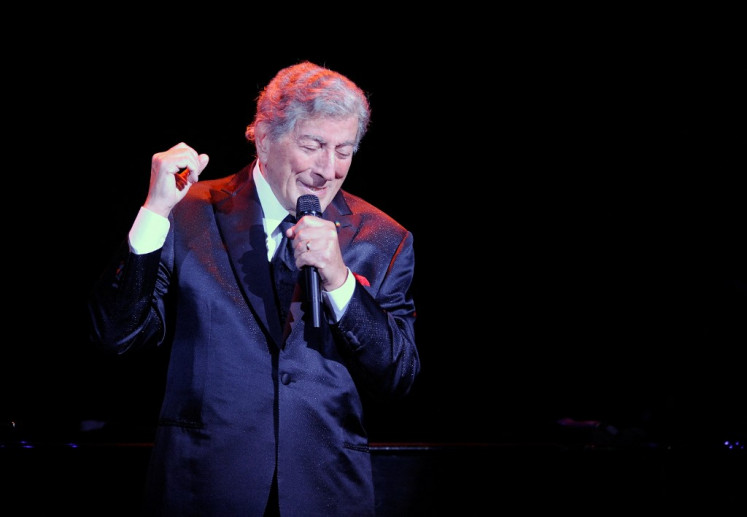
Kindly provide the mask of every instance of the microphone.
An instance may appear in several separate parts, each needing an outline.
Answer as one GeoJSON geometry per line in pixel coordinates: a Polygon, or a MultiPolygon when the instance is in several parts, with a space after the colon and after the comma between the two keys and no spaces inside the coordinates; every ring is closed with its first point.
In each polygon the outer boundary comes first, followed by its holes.
{"type": "MultiPolygon", "coordinates": [[[[307,296],[307,300],[311,307],[313,326],[319,328],[321,319],[321,293],[320,278],[316,267],[312,266],[303,266],[303,272],[307,296]]],[[[314,195],[310,194],[298,196],[296,207],[296,219],[299,220],[304,216],[311,215],[318,217],[322,217],[322,212],[319,198],[314,195]]]]}

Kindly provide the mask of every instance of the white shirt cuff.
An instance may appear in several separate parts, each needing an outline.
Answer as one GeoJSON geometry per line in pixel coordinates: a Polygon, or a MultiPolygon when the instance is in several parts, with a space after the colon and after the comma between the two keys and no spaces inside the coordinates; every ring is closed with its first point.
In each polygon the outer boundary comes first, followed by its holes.
{"type": "Polygon", "coordinates": [[[355,287],[356,279],[348,267],[348,272],[347,277],[342,286],[332,291],[322,291],[322,296],[326,304],[333,312],[335,322],[339,321],[344,313],[352,297],[355,287]]]}
{"type": "Polygon", "coordinates": [[[164,243],[171,224],[168,219],[145,208],[141,207],[129,233],[129,245],[132,252],[136,254],[145,254],[156,250],[162,247],[164,243]]]}

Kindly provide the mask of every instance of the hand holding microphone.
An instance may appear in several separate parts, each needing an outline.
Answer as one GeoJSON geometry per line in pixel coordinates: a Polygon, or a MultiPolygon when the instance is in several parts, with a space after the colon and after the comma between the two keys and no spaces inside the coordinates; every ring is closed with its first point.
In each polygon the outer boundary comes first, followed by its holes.
{"type": "Polygon", "coordinates": [[[311,306],[313,321],[317,327],[316,315],[321,315],[321,293],[322,289],[329,291],[336,289],[343,285],[347,277],[348,270],[343,260],[338,238],[338,230],[336,222],[323,219],[322,211],[317,195],[302,195],[297,199],[296,208],[296,218],[298,222],[293,228],[291,237],[294,241],[294,252],[296,259],[296,266],[302,268],[308,301],[311,306]],[[313,217],[303,218],[308,215],[313,217]]]}
{"type": "MultiPolygon", "coordinates": [[[[316,267],[312,266],[303,266],[304,284],[308,302],[311,308],[313,327],[319,327],[321,319],[321,288],[319,274],[316,267]]],[[[297,199],[296,210],[296,219],[298,220],[307,215],[322,217],[322,211],[318,197],[314,195],[302,195],[297,199]]],[[[307,240],[305,244],[306,250],[310,252],[310,241],[307,240]]]]}

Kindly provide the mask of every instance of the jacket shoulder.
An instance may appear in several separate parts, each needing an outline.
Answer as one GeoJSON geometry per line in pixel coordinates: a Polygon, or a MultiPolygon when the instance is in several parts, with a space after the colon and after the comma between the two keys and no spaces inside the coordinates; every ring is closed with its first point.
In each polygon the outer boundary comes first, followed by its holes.
{"type": "Polygon", "coordinates": [[[369,202],[358,196],[345,191],[341,191],[345,203],[350,211],[350,214],[358,217],[370,224],[373,221],[382,226],[387,227],[390,231],[394,231],[398,233],[407,233],[408,231],[403,225],[386,212],[369,202]]]}

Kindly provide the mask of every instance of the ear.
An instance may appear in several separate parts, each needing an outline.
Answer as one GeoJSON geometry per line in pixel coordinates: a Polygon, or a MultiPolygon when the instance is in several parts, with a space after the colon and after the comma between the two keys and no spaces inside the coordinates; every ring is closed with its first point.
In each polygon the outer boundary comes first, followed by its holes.
{"type": "Polygon", "coordinates": [[[269,139],[265,124],[260,123],[255,126],[255,138],[254,143],[257,156],[260,162],[264,163],[268,155],[270,142],[269,139]]]}

